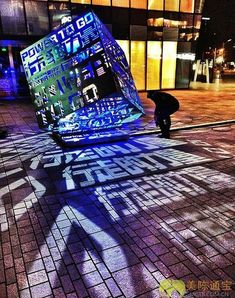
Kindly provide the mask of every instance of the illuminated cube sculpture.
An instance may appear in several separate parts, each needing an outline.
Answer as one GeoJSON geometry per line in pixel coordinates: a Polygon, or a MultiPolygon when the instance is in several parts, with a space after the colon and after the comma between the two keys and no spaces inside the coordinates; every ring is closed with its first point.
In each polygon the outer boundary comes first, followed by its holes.
{"type": "Polygon", "coordinates": [[[61,135],[74,132],[88,135],[95,131],[119,127],[124,123],[130,122],[140,117],[144,112],[127,62],[123,51],[111,35],[105,26],[92,11],[88,11],[79,17],[61,27],[21,52],[21,56],[40,128],[57,129],[61,135]]]}

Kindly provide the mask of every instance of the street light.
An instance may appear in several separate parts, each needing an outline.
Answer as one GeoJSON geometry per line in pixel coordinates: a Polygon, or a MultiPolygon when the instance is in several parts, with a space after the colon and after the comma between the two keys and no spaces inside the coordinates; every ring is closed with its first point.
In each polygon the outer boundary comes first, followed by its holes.
{"type": "Polygon", "coordinates": [[[223,42],[223,60],[225,60],[225,45],[233,40],[231,38],[223,42]]]}

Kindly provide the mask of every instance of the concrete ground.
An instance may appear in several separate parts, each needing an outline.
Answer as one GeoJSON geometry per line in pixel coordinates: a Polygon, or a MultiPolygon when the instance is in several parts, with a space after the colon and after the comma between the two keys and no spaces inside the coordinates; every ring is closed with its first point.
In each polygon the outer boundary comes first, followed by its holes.
{"type": "MultiPolygon", "coordinates": [[[[92,146],[85,148],[62,149],[47,134],[38,130],[31,104],[24,101],[2,101],[0,105],[0,126],[8,127],[9,137],[0,141],[0,228],[0,297],[127,297],[157,298],[170,296],[179,297],[176,291],[187,297],[235,297],[235,243],[234,220],[235,170],[234,148],[235,125],[231,123],[216,126],[173,131],[171,140],[158,138],[156,134],[132,135],[128,141],[92,146]]],[[[197,89],[170,91],[181,101],[181,109],[173,118],[175,127],[234,119],[235,111],[234,99],[235,95],[234,85],[222,84],[223,90],[217,91],[215,85],[197,84],[197,89]]],[[[140,93],[148,115],[131,127],[133,133],[156,128],[151,124],[153,107],[145,98],[146,94],[140,93]]]]}

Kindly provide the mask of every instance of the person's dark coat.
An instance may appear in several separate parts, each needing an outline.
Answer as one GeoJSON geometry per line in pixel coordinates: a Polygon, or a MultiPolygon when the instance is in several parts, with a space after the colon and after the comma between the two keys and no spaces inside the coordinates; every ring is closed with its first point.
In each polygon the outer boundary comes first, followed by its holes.
{"type": "Polygon", "coordinates": [[[154,113],[154,119],[157,127],[158,126],[159,126],[162,133],[161,137],[168,138],[170,138],[171,119],[170,115],[177,111],[179,108],[179,103],[177,99],[173,96],[167,93],[159,91],[149,91],[147,95],[147,97],[151,99],[155,104],[156,107],[154,113]]]}
{"type": "Polygon", "coordinates": [[[178,110],[179,108],[179,103],[177,99],[173,96],[170,94],[163,92],[159,91],[155,91],[151,92],[152,91],[148,92],[148,97],[154,102],[156,106],[156,110],[155,114],[158,113],[162,114],[164,116],[168,116],[172,114],[178,110]]]}

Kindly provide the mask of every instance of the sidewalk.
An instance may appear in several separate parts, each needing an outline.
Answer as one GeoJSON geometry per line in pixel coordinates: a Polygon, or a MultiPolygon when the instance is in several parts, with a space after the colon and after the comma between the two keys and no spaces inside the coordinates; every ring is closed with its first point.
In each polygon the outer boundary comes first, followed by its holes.
{"type": "MultiPolygon", "coordinates": [[[[226,121],[233,120],[235,121],[235,78],[234,81],[229,81],[215,80],[215,82],[211,84],[196,82],[191,82],[190,89],[182,90],[173,90],[165,91],[176,97],[180,102],[180,110],[172,116],[172,128],[175,129],[191,126],[199,126],[203,124],[226,121]]],[[[143,103],[146,114],[138,123],[138,129],[139,131],[156,129],[153,119],[154,105],[151,100],[147,98],[147,94],[144,92],[139,94],[143,103]]],[[[130,127],[135,131],[134,125],[130,127]]]]}
{"type": "MultiPolygon", "coordinates": [[[[235,263],[234,202],[235,191],[234,154],[235,125],[230,125],[172,132],[173,139],[160,139],[154,134],[138,136],[133,134],[128,141],[91,146],[84,148],[62,149],[46,133],[39,130],[30,103],[16,101],[4,102],[0,105],[0,125],[7,127],[10,133],[7,139],[0,139],[0,297],[42,298],[47,297],[101,298],[120,297],[160,298],[162,290],[166,298],[167,282],[175,285],[169,289],[183,293],[185,298],[200,297],[207,298],[212,296],[234,298],[235,263]]],[[[229,109],[235,94],[229,87],[222,91],[223,96],[211,89],[206,94],[201,90],[171,91],[181,102],[181,109],[175,117],[183,113],[184,117],[178,121],[178,125],[187,124],[187,120],[192,119],[191,123],[211,119],[218,119],[223,110],[224,119],[230,119],[233,107],[229,109]],[[200,94],[204,101],[211,94],[207,109],[203,109],[201,116],[194,109],[196,104],[191,105],[200,94]],[[210,114],[210,108],[219,102],[224,104],[210,114]],[[191,110],[193,115],[185,116],[191,110]]],[[[147,114],[140,124],[150,123],[153,106],[146,101],[147,114]]]]}
{"type": "MultiPolygon", "coordinates": [[[[218,122],[235,121],[235,78],[231,80],[215,80],[215,82],[211,84],[196,82],[191,82],[190,89],[178,90],[172,90],[166,91],[176,97],[180,102],[180,109],[172,117],[172,129],[180,129],[192,126],[199,126],[218,122]]],[[[15,120],[11,119],[11,115],[18,117],[17,110],[18,112],[28,116],[23,117],[25,124],[33,125],[38,132],[32,104],[30,100],[1,100],[0,98],[0,116],[0,127],[5,125],[3,117],[6,117],[8,125],[13,129],[15,120]],[[12,112],[7,116],[8,110],[12,112]]],[[[133,123],[129,124],[126,128],[132,133],[144,133],[156,131],[156,127],[153,119],[154,105],[151,100],[147,98],[147,92],[140,92],[139,94],[145,110],[146,115],[142,117],[133,123]]]]}

